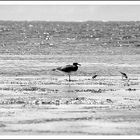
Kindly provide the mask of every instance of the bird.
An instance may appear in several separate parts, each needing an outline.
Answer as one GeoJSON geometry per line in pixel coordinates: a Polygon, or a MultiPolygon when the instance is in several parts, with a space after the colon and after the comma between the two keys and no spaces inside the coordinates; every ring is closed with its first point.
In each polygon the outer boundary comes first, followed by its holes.
{"type": "Polygon", "coordinates": [[[122,75],[122,80],[123,78],[128,79],[128,78],[127,74],[119,71],[122,75]]]}
{"type": "Polygon", "coordinates": [[[51,70],[56,71],[57,70],[68,74],[69,78],[69,83],[71,81],[70,76],[70,75],[72,72],[76,72],[78,69],[78,65],[81,66],[81,64],[80,64],[76,62],[71,65],[68,65],[56,68],[57,69],[53,69],[51,70]]]}
{"type": "Polygon", "coordinates": [[[96,75],[92,76],[92,79],[94,79],[99,75],[95,74],[96,75]]]}

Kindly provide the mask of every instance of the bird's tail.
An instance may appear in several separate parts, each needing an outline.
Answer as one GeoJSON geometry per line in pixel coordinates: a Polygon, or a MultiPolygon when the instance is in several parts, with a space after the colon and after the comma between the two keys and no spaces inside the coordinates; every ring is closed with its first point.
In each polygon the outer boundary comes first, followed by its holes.
{"type": "Polygon", "coordinates": [[[122,72],[120,70],[119,72],[122,74],[122,72]]]}
{"type": "Polygon", "coordinates": [[[52,69],[52,71],[56,71],[56,69],[52,69]]]}

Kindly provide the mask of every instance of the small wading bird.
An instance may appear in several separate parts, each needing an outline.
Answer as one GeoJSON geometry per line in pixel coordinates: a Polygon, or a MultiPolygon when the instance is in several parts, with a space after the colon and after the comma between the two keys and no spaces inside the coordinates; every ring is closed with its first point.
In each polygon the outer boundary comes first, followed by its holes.
{"type": "Polygon", "coordinates": [[[122,77],[122,79],[125,79],[123,78],[128,79],[128,76],[126,75],[127,74],[119,71],[121,73],[122,77]]]}
{"type": "Polygon", "coordinates": [[[81,65],[77,63],[73,63],[73,65],[67,65],[63,67],[59,67],[55,69],[51,69],[54,71],[58,70],[59,71],[66,73],[69,75],[69,81],[71,81],[70,76],[70,75],[72,72],[76,72],[78,69],[78,65],[81,66],[81,65]]]}
{"type": "Polygon", "coordinates": [[[99,75],[95,74],[96,75],[92,76],[92,79],[94,79],[99,75]]]}

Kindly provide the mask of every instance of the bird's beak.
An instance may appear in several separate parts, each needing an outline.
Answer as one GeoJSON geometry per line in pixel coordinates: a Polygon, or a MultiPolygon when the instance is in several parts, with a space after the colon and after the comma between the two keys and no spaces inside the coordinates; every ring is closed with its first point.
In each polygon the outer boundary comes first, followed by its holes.
{"type": "Polygon", "coordinates": [[[81,66],[82,65],[78,63],[77,65],[81,66]]]}

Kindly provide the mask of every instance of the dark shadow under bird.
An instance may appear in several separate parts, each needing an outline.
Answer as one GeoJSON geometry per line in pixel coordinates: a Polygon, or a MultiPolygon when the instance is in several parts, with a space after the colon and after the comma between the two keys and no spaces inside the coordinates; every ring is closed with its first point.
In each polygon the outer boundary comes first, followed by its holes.
{"type": "Polygon", "coordinates": [[[71,81],[70,76],[72,72],[76,72],[78,69],[78,65],[81,66],[81,65],[77,63],[73,63],[73,65],[68,65],[61,67],[55,68],[57,69],[53,69],[51,70],[56,71],[57,70],[68,74],[69,78],[69,81],[71,81]]]}
{"type": "Polygon", "coordinates": [[[94,79],[99,75],[95,74],[97,75],[92,76],[92,79],[94,79]]]}
{"type": "Polygon", "coordinates": [[[127,79],[128,79],[128,78],[127,74],[119,71],[121,74],[122,75],[122,79],[125,79],[123,78],[127,79]]]}

